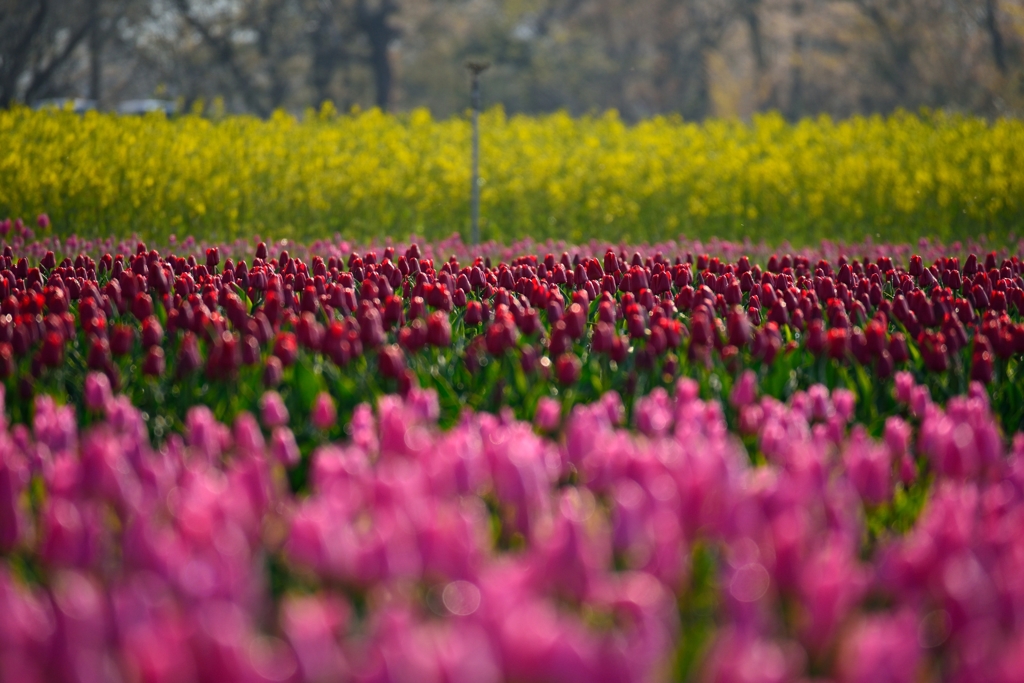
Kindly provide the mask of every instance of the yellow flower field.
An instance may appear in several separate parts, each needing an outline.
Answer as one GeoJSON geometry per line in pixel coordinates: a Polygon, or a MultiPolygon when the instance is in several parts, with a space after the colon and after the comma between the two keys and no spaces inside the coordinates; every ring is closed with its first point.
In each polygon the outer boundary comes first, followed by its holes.
{"type": "MultiPolygon", "coordinates": [[[[748,122],[713,120],[699,125],[668,116],[626,126],[614,113],[577,119],[561,113],[538,117],[508,116],[497,108],[482,115],[482,237],[509,241],[519,237],[653,241],[683,236],[763,239],[804,243],[825,238],[901,241],[930,235],[949,241],[984,235],[997,241],[1019,228],[1024,217],[1024,123],[930,113],[833,121],[823,117],[790,124],[772,113],[748,122]]],[[[168,120],[161,115],[133,118],[97,113],[35,112],[22,108],[0,112],[0,217],[49,214],[54,232],[89,235],[137,233],[148,238],[190,234],[209,239],[254,235],[308,239],[338,233],[354,239],[419,235],[433,239],[468,230],[470,124],[464,117],[436,121],[425,109],[395,116],[375,111],[338,115],[329,107],[298,119],[280,112],[267,121],[241,115],[214,121],[194,114],[168,120]]]]}

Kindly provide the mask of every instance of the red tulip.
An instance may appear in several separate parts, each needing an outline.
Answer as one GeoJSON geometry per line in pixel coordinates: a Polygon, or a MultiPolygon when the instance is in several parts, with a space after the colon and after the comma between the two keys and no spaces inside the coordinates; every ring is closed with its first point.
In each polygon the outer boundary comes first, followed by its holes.
{"type": "Polygon", "coordinates": [[[576,383],[580,376],[582,365],[580,360],[574,353],[565,353],[558,357],[555,364],[555,374],[558,381],[563,385],[570,386],[576,383]]]}
{"type": "Polygon", "coordinates": [[[272,354],[278,358],[283,366],[287,367],[291,365],[296,361],[298,353],[298,344],[295,335],[289,332],[280,332],[275,337],[272,354]]]}
{"type": "Polygon", "coordinates": [[[151,346],[148,350],[142,365],[142,373],[145,375],[159,377],[165,372],[165,361],[163,349],[159,346],[151,346]]]}

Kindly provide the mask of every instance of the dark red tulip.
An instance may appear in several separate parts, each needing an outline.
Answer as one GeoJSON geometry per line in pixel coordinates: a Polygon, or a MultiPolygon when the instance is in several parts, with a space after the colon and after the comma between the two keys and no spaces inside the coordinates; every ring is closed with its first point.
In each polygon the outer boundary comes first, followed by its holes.
{"type": "Polygon", "coordinates": [[[15,355],[11,344],[6,342],[0,342],[0,378],[6,379],[14,373],[15,367],[14,359],[15,355]]]}
{"type": "Polygon", "coordinates": [[[242,338],[240,347],[241,359],[241,363],[246,366],[252,366],[258,364],[261,358],[261,349],[258,341],[253,335],[247,335],[242,338]]]}
{"type": "Polygon", "coordinates": [[[993,291],[991,296],[989,305],[992,310],[1001,313],[1007,311],[1007,302],[1006,293],[1003,291],[993,291]]]}
{"type": "Polygon", "coordinates": [[[513,322],[501,317],[496,319],[488,327],[485,334],[485,345],[488,353],[494,356],[498,356],[515,346],[517,333],[516,328],[513,322]]]}
{"type": "Polygon", "coordinates": [[[807,347],[814,355],[821,355],[825,349],[827,337],[824,325],[821,320],[813,320],[808,324],[807,335],[807,347]]]}
{"type": "Polygon", "coordinates": [[[867,325],[864,331],[867,349],[869,353],[876,357],[887,347],[886,330],[884,325],[877,320],[872,320],[867,325]]]}
{"type": "Polygon", "coordinates": [[[582,338],[586,328],[586,312],[583,306],[578,303],[573,303],[566,310],[562,319],[565,320],[566,330],[570,337],[576,340],[582,338]]]}
{"type": "Polygon", "coordinates": [[[574,353],[565,353],[558,357],[555,364],[555,375],[558,381],[562,384],[568,386],[575,384],[580,377],[582,366],[580,359],[574,353]]]}
{"type": "Polygon", "coordinates": [[[138,292],[135,296],[132,305],[132,313],[137,320],[142,321],[153,314],[153,305],[152,300],[149,295],[143,292],[138,292]]]}
{"type": "Polygon", "coordinates": [[[895,363],[900,364],[907,362],[909,359],[909,354],[906,339],[903,333],[897,332],[892,334],[889,341],[889,351],[895,363]]]}
{"type": "Polygon", "coordinates": [[[44,293],[46,304],[46,308],[50,313],[61,314],[68,310],[68,302],[67,297],[63,289],[59,287],[46,287],[44,293]]]}
{"type": "Polygon", "coordinates": [[[520,319],[517,324],[522,334],[529,336],[540,333],[542,333],[543,328],[537,310],[531,307],[525,310],[521,315],[520,319]]]}
{"type": "Polygon", "coordinates": [[[58,367],[63,363],[64,353],[64,341],[62,336],[58,332],[51,331],[46,334],[43,339],[43,345],[40,352],[40,359],[44,366],[53,368],[58,367]]]}
{"type": "Polygon", "coordinates": [[[845,328],[834,328],[827,331],[826,345],[828,356],[834,359],[844,359],[850,351],[850,342],[848,330],[845,328]]]}
{"type": "Polygon", "coordinates": [[[119,324],[113,327],[110,337],[110,348],[114,356],[123,356],[127,354],[131,351],[135,341],[135,331],[133,327],[127,325],[119,324]]]}
{"type": "Polygon", "coordinates": [[[292,365],[296,361],[298,353],[298,343],[295,334],[288,332],[280,332],[275,337],[272,354],[280,360],[282,366],[287,367],[292,365]]]}
{"type": "Polygon", "coordinates": [[[382,348],[379,353],[378,360],[379,368],[382,376],[392,379],[397,379],[401,376],[405,369],[405,361],[404,356],[400,348],[395,345],[389,345],[382,348]]]}
{"type": "Polygon", "coordinates": [[[777,299],[772,306],[768,316],[768,320],[780,326],[787,325],[789,322],[789,316],[785,302],[781,299],[777,299]]]}
{"type": "Polygon", "coordinates": [[[695,344],[706,346],[713,344],[712,328],[707,315],[702,312],[699,312],[694,314],[691,320],[690,332],[690,336],[695,344]]]}
{"type": "Polygon", "coordinates": [[[922,358],[927,368],[933,372],[945,372],[949,367],[948,349],[945,336],[940,332],[933,332],[929,331],[922,334],[919,343],[922,358]]]}
{"type": "Polygon", "coordinates": [[[273,388],[279,386],[283,378],[283,367],[280,360],[275,356],[270,356],[267,360],[264,370],[263,377],[263,382],[266,387],[273,388]]]}
{"type": "Polygon", "coordinates": [[[413,320],[410,324],[399,331],[398,338],[399,345],[411,353],[415,353],[426,345],[427,341],[427,326],[423,319],[418,318],[413,320]]]}
{"type": "Polygon", "coordinates": [[[442,311],[436,311],[429,316],[427,323],[427,342],[429,345],[441,348],[451,345],[451,327],[449,321],[448,314],[442,311]]]}
{"type": "MultiPolygon", "coordinates": [[[[313,313],[307,311],[302,313],[297,323],[295,331],[295,337],[298,344],[304,348],[313,351],[320,351],[322,346],[323,336],[323,328],[317,320],[313,313]]],[[[289,364],[282,359],[286,366],[289,364]]]]}
{"type": "Polygon", "coordinates": [[[154,316],[150,316],[143,321],[142,328],[142,344],[144,348],[147,348],[159,345],[163,342],[164,335],[164,331],[158,320],[154,316]]]}
{"type": "Polygon", "coordinates": [[[633,339],[643,339],[647,334],[647,326],[644,313],[634,304],[632,310],[627,313],[626,318],[626,326],[629,336],[633,339]]]}
{"type": "Polygon", "coordinates": [[[566,328],[566,324],[564,320],[560,320],[552,327],[549,342],[549,353],[553,356],[557,356],[571,349],[573,344],[572,339],[566,328]]]}
{"type": "Polygon", "coordinates": [[[158,377],[164,373],[165,369],[165,359],[163,349],[159,346],[151,346],[147,351],[145,358],[142,364],[142,372],[144,375],[158,377]]]}
{"type": "Polygon", "coordinates": [[[988,351],[983,349],[976,349],[972,355],[970,374],[972,380],[987,384],[992,382],[994,370],[992,354],[988,351]]]}
{"type": "Polygon", "coordinates": [[[426,318],[426,303],[422,297],[415,296],[411,298],[409,305],[409,319],[422,318],[426,318]]]}
{"type": "Polygon", "coordinates": [[[875,374],[880,379],[887,379],[893,375],[895,362],[892,356],[888,350],[883,350],[878,356],[875,365],[875,374]]]}
{"type": "Polygon", "coordinates": [[[470,301],[467,305],[464,319],[465,325],[479,325],[483,320],[482,307],[479,301],[470,301]]]}

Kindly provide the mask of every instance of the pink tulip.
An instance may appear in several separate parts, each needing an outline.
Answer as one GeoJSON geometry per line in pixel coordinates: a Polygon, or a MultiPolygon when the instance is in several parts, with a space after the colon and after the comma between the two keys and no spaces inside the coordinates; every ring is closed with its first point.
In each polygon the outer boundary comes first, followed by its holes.
{"type": "Polygon", "coordinates": [[[314,427],[321,430],[327,430],[334,426],[337,418],[337,413],[334,402],[330,395],[324,392],[320,392],[317,396],[314,402],[311,418],[314,427]]]}
{"type": "Polygon", "coordinates": [[[289,414],[280,395],[275,391],[268,391],[263,394],[260,400],[261,419],[266,427],[272,428],[281,426],[287,424],[289,418],[289,414]]]}

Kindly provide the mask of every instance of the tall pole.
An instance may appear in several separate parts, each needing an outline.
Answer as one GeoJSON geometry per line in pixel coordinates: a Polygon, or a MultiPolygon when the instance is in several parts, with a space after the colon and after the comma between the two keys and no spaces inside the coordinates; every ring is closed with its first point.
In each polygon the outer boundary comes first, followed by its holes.
{"type": "Polygon", "coordinates": [[[480,61],[469,61],[466,65],[471,74],[472,128],[472,160],[471,183],[471,240],[473,245],[479,244],[480,237],[479,232],[480,197],[479,164],[479,117],[481,106],[479,75],[488,68],[489,63],[480,61]]]}

